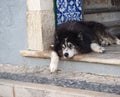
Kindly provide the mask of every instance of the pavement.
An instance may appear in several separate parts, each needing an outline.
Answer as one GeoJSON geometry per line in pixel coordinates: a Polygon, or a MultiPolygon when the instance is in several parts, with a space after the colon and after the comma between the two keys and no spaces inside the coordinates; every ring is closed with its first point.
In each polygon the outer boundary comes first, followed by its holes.
{"type": "Polygon", "coordinates": [[[48,68],[33,67],[23,66],[15,66],[7,64],[8,65],[2,65],[1,63],[0,68],[0,79],[14,80],[15,81],[27,82],[41,84],[45,84],[55,86],[59,86],[69,88],[79,89],[86,90],[94,91],[99,92],[109,93],[116,94],[120,95],[120,77],[100,75],[93,74],[91,73],[73,72],[66,72],[58,71],[57,73],[51,74],[49,72],[48,68]]]}

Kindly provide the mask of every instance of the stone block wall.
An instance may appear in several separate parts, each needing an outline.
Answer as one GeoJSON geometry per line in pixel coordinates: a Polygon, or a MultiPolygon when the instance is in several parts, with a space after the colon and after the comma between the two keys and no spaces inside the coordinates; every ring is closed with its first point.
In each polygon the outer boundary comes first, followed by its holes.
{"type": "Polygon", "coordinates": [[[34,0],[36,1],[31,0],[27,0],[27,9],[28,7],[27,14],[27,25],[28,41],[28,49],[33,50],[38,50],[40,51],[47,50],[52,43],[53,41],[53,36],[55,28],[55,20],[54,16],[53,3],[51,0],[34,0]]]}

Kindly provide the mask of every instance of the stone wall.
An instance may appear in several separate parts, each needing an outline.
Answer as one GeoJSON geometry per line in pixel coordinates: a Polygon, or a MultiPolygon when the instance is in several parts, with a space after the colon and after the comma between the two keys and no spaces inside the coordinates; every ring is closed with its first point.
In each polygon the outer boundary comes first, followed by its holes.
{"type": "Polygon", "coordinates": [[[31,0],[27,0],[27,9],[28,7],[27,14],[27,22],[28,20],[27,24],[28,40],[28,49],[33,50],[41,50],[39,51],[47,50],[52,43],[53,41],[53,36],[55,28],[54,10],[53,9],[53,2],[50,1],[52,0],[37,0],[35,1],[31,0]]]}

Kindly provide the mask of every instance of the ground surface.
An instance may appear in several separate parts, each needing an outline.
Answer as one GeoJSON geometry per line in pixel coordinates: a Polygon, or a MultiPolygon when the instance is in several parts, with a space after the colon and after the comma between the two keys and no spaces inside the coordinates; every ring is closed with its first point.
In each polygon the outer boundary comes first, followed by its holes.
{"type": "Polygon", "coordinates": [[[37,83],[53,85],[58,86],[73,88],[75,88],[89,90],[103,92],[111,93],[120,94],[120,77],[107,76],[101,75],[91,74],[89,73],[73,72],[58,71],[58,73],[50,74],[48,68],[41,68],[37,66],[37,67],[18,66],[8,65],[2,65],[1,63],[0,68],[0,78],[3,79],[9,79],[19,81],[28,82],[37,83]]]}

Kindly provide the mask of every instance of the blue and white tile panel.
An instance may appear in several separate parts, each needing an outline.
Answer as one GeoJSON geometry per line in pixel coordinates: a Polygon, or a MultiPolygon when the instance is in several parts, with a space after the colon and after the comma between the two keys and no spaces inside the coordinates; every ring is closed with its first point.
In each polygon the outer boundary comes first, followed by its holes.
{"type": "Polygon", "coordinates": [[[58,25],[69,20],[80,20],[78,21],[82,20],[82,0],[56,0],[56,11],[57,21],[57,25],[58,25]]]}

